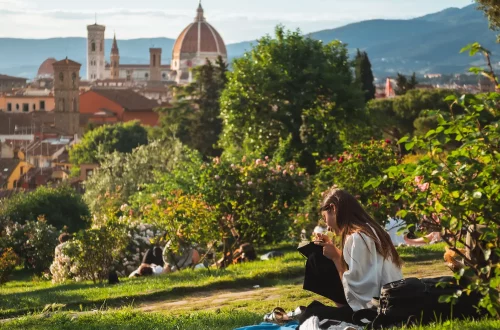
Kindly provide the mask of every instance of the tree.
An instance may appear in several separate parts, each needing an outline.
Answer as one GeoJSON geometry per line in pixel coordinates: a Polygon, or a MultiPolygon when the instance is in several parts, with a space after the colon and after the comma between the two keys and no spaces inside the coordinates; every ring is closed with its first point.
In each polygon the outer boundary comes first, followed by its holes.
{"type": "Polygon", "coordinates": [[[74,145],[69,151],[71,163],[75,165],[99,163],[103,155],[114,152],[130,153],[135,148],[148,143],[148,135],[147,130],[136,121],[131,122],[114,124],[101,126],[86,133],[80,142],[74,145]]]}
{"type": "Polygon", "coordinates": [[[374,83],[374,78],[370,61],[366,52],[361,52],[358,48],[356,57],[354,62],[355,64],[355,70],[356,80],[361,86],[362,91],[365,93],[365,101],[367,102],[375,98],[376,89],[374,83]]]}
{"type": "Polygon", "coordinates": [[[41,215],[45,218],[48,224],[52,225],[58,229],[62,229],[66,227],[71,231],[76,231],[85,227],[89,224],[90,213],[88,208],[81,196],[68,186],[63,185],[58,187],[40,187],[28,194],[18,194],[9,199],[0,200],[0,223],[5,223],[9,221],[23,224],[27,221],[36,221],[41,215]]]}
{"type": "Polygon", "coordinates": [[[291,136],[290,147],[295,159],[310,172],[315,171],[315,159],[342,149],[343,142],[341,138],[347,130],[348,124],[354,122],[363,111],[363,97],[359,87],[354,82],[346,46],[337,41],[325,45],[320,41],[305,37],[298,32],[285,31],[282,26],[277,26],[274,39],[269,36],[262,38],[253,49],[234,62],[233,71],[229,76],[228,84],[221,97],[221,114],[224,124],[220,145],[224,148],[226,156],[236,158],[252,152],[260,156],[271,155],[279,148],[280,142],[286,140],[291,136]]]}
{"type": "Polygon", "coordinates": [[[220,156],[221,150],[216,147],[222,128],[222,122],[220,118],[220,111],[219,98],[227,82],[226,74],[228,70],[227,65],[220,56],[214,64],[208,59],[205,65],[193,69],[195,78],[193,83],[186,86],[181,86],[176,88],[175,102],[173,107],[160,110],[161,112],[160,127],[153,132],[153,137],[162,138],[172,136],[179,138],[182,143],[193,149],[198,150],[204,157],[213,157],[220,156]]]}
{"type": "Polygon", "coordinates": [[[182,146],[177,140],[171,140],[169,141],[153,142],[147,145],[138,147],[130,153],[120,153],[116,151],[107,155],[102,159],[100,168],[85,183],[86,191],[84,197],[93,213],[102,211],[104,206],[109,206],[116,210],[123,204],[128,203],[131,196],[141,190],[146,185],[155,181],[155,173],[164,173],[170,171],[175,162],[181,160],[184,153],[182,146]]]}
{"type": "Polygon", "coordinates": [[[475,1],[479,3],[478,9],[483,10],[488,18],[490,25],[492,29],[496,30],[500,29],[500,5],[497,0],[477,0],[475,1]]]}
{"type": "Polygon", "coordinates": [[[449,111],[449,104],[444,100],[447,96],[454,95],[454,91],[437,89],[435,90],[410,90],[405,95],[401,95],[391,99],[372,100],[367,105],[368,112],[377,137],[389,138],[396,141],[408,134],[412,136],[416,134],[421,135],[426,134],[429,129],[435,128],[437,121],[436,117],[427,115],[425,110],[432,109],[443,111],[449,111]]]}
{"type": "Polygon", "coordinates": [[[414,72],[410,79],[409,79],[405,76],[399,73],[397,74],[396,83],[396,90],[395,88],[396,95],[402,95],[406,94],[409,90],[415,89],[418,84],[418,82],[416,78],[416,74],[414,72]]]}

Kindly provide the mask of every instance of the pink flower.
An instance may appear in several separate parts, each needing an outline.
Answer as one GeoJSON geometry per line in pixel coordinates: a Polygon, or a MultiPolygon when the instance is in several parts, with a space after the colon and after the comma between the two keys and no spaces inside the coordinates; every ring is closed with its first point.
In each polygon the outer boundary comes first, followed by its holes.
{"type": "Polygon", "coordinates": [[[290,165],[290,167],[289,167],[291,171],[294,171],[295,167],[294,165],[290,165]]]}
{"type": "Polygon", "coordinates": [[[161,199],[157,199],[156,202],[157,205],[159,205],[163,202],[162,201],[161,199]]]}
{"type": "Polygon", "coordinates": [[[375,202],[373,202],[372,205],[373,206],[377,208],[379,207],[379,203],[375,202]]]}
{"type": "Polygon", "coordinates": [[[420,184],[423,180],[423,177],[421,176],[416,176],[415,178],[415,182],[416,184],[420,184]]]}
{"type": "Polygon", "coordinates": [[[332,159],[334,158],[331,157],[327,158],[327,160],[328,162],[332,162],[334,160],[332,159]]]}
{"type": "Polygon", "coordinates": [[[251,181],[249,181],[248,184],[250,186],[254,183],[251,181]]]}
{"type": "Polygon", "coordinates": [[[423,184],[419,184],[418,187],[422,193],[423,192],[424,192],[428,190],[430,186],[431,185],[427,182],[423,184]]]}
{"type": "Polygon", "coordinates": [[[390,139],[386,139],[385,142],[385,143],[390,144],[391,144],[391,140],[390,139]]]}
{"type": "Polygon", "coordinates": [[[215,179],[218,180],[220,179],[220,176],[219,175],[215,175],[215,179]]]}
{"type": "Polygon", "coordinates": [[[279,164],[276,169],[279,171],[281,171],[282,168],[279,164]]]}
{"type": "Polygon", "coordinates": [[[344,159],[343,157],[340,157],[338,161],[339,163],[343,163],[344,159]]]}
{"type": "Polygon", "coordinates": [[[287,171],[285,169],[283,172],[284,177],[285,176],[287,175],[287,171]]]}
{"type": "Polygon", "coordinates": [[[265,156],[265,160],[268,161],[269,161],[269,156],[265,156]]]}
{"type": "Polygon", "coordinates": [[[260,165],[262,162],[262,160],[261,159],[257,159],[255,162],[256,165],[260,165]]]}

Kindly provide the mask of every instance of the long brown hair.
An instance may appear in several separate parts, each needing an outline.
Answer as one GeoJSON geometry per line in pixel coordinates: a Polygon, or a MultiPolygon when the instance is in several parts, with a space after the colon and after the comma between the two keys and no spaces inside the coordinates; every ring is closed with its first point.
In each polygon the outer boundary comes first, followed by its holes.
{"type": "MultiPolygon", "coordinates": [[[[322,211],[328,210],[329,212],[333,212],[333,206],[335,206],[335,214],[337,225],[341,232],[342,252],[347,236],[356,232],[360,232],[371,238],[375,243],[377,252],[385,258],[383,259],[389,259],[401,269],[403,262],[395,248],[388,233],[370,216],[353,196],[344,190],[334,188],[326,193],[321,208],[322,211]]],[[[342,259],[345,264],[345,260],[342,255],[342,259]]]]}

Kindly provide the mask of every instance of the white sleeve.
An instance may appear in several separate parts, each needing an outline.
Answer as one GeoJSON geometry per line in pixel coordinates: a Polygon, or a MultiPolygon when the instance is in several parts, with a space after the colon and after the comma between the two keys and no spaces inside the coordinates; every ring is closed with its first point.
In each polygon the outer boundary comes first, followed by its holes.
{"type": "Polygon", "coordinates": [[[382,265],[378,265],[377,253],[374,241],[365,234],[355,233],[346,239],[345,245],[343,251],[343,256],[349,268],[343,275],[342,281],[347,302],[351,308],[355,311],[362,309],[367,308],[373,297],[378,296],[379,285],[378,270],[382,265]]]}

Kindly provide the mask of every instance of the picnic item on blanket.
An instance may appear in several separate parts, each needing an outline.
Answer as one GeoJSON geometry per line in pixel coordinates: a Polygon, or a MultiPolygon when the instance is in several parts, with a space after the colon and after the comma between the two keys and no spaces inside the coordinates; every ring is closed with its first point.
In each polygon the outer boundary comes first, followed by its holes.
{"type": "Polygon", "coordinates": [[[356,324],[366,326],[370,329],[378,329],[402,325],[409,326],[414,324],[423,325],[439,320],[443,322],[452,318],[457,319],[476,318],[482,315],[474,307],[479,303],[479,295],[472,293],[469,295],[465,293],[461,294],[462,286],[459,285],[454,277],[448,276],[447,277],[429,278],[420,279],[416,278],[409,278],[387,284],[382,287],[378,306],[371,309],[365,309],[355,312],[353,316],[353,320],[356,324]],[[452,306],[450,302],[440,302],[440,297],[453,295],[460,294],[456,304],[452,306]],[[364,319],[369,321],[369,323],[361,321],[364,319]]]}
{"type": "Polygon", "coordinates": [[[266,323],[266,322],[259,324],[261,325],[256,325],[248,326],[236,329],[234,330],[295,330],[299,328],[299,323],[296,321],[292,321],[282,326],[272,323],[266,323]]]}
{"type": "Polygon", "coordinates": [[[300,330],[363,330],[363,328],[359,326],[352,324],[344,322],[334,320],[330,320],[326,319],[320,321],[318,317],[314,316],[307,320],[300,326],[300,330]]]}
{"type": "Polygon", "coordinates": [[[267,313],[264,317],[264,322],[269,322],[279,324],[284,324],[291,321],[297,320],[300,315],[305,311],[306,307],[304,306],[299,306],[293,311],[286,313],[286,312],[283,308],[279,307],[274,308],[272,312],[271,313],[267,313]]]}

